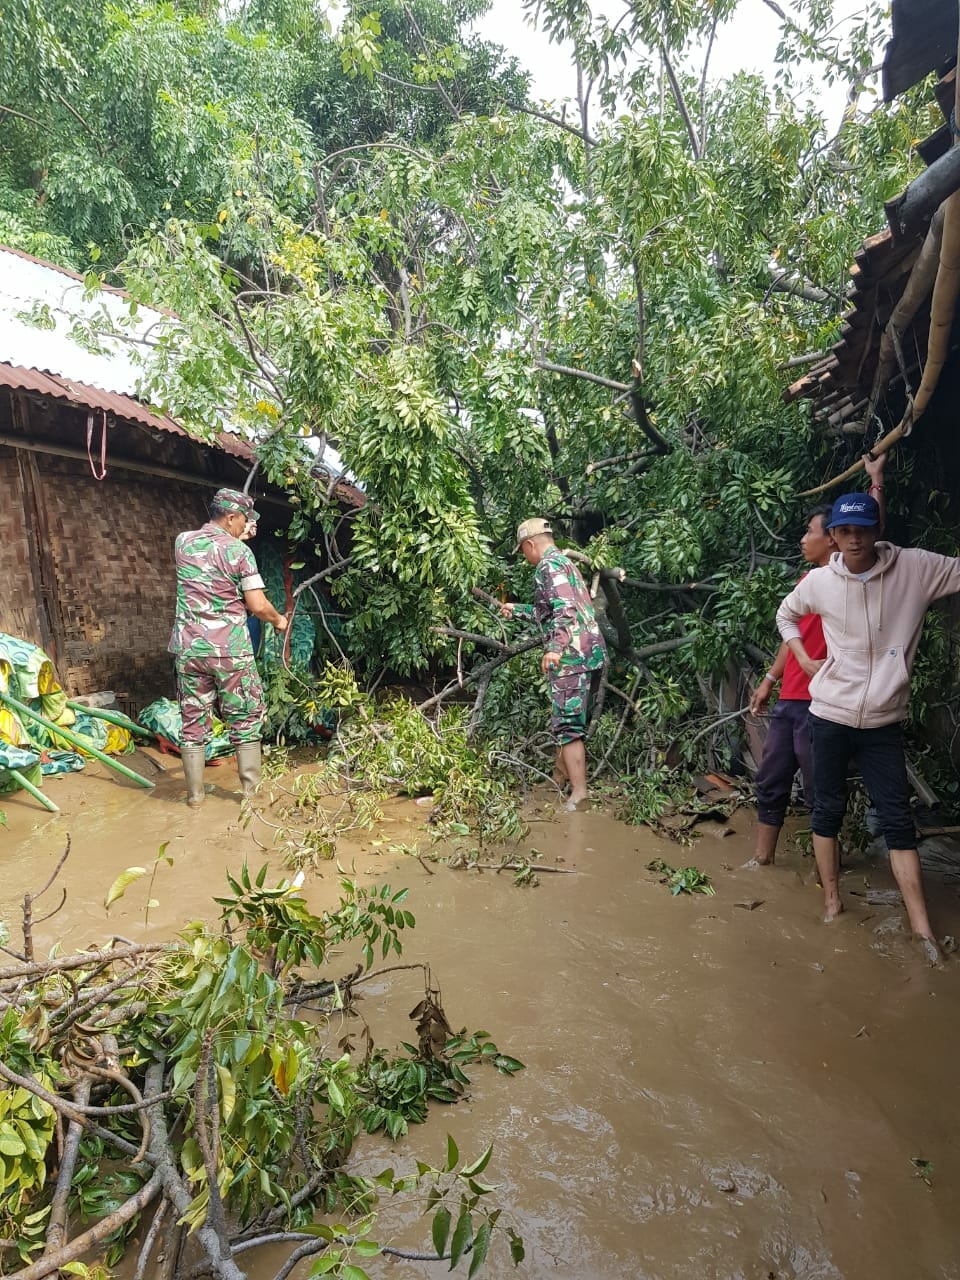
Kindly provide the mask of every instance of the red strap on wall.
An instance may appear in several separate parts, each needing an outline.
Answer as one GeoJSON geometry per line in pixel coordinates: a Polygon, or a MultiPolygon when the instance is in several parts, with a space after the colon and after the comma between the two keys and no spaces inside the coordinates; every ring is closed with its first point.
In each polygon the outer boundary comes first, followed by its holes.
{"type": "Polygon", "coordinates": [[[100,474],[97,473],[92,454],[94,422],[94,415],[93,411],[88,412],[87,423],[87,450],[88,460],[93,477],[98,481],[102,481],[106,475],[107,427],[107,414],[105,408],[102,412],[100,459],[100,474]]]}

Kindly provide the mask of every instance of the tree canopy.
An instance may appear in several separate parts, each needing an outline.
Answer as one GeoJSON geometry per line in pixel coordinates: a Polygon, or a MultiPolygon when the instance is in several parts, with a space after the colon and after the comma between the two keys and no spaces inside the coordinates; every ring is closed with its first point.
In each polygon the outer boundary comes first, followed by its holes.
{"type": "Polygon", "coordinates": [[[523,68],[470,29],[485,0],[352,0],[334,32],[321,6],[277,0],[236,6],[108,4],[90,0],[5,0],[0,52],[0,239],[124,283],[137,298],[172,309],[181,320],[159,339],[146,386],[150,395],[201,434],[219,429],[225,412],[260,440],[262,465],[276,478],[291,480],[306,437],[333,442],[371,500],[352,521],[348,541],[321,485],[301,485],[294,534],[324,532],[331,561],[345,564],[330,586],[349,614],[348,656],[368,666],[410,675],[453,660],[451,628],[490,629],[471,585],[526,590],[509,552],[514,524],[534,511],[548,515],[599,571],[615,564],[644,586],[702,582],[711,592],[667,593],[602,583],[605,624],[627,680],[644,646],[683,634],[693,643],[657,659],[663,680],[712,679],[749,646],[771,644],[771,617],[801,513],[793,499],[849,441],[813,435],[804,410],[782,404],[783,362],[834,340],[851,253],[916,166],[912,144],[925,130],[923,94],[861,110],[883,25],[873,4],[856,24],[834,24],[829,2],[805,0],[787,20],[772,76],[710,77],[713,38],[736,4],[630,2],[606,20],[584,0],[526,0],[528,16],[573,49],[576,100],[567,109],[531,102],[523,68]],[[813,88],[824,77],[850,88],[843,122],[825,120],[813,88]]]}

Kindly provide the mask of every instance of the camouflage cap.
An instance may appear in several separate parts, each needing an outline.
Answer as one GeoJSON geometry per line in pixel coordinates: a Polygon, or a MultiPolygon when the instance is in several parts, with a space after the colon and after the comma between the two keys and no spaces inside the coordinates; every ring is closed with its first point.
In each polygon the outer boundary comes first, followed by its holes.
{"type": "Polygon", "coordinates": [[[231,488],[221,488],[216,493],[213,500],[214,504],[226,512],[244,515],[250,521],[257,521],[260,517],[259,513],[254,509],[253,500],[250,496],[238,490],[231,488]]]}
{"type": "Polygon", "coordinates": [[[517,540],[514,549],[514,553],[518,552],[523,541],[542,535],[552,535],[553,532],[549,521],[543,518],[531,518],[521,523],[517,529],[517,540]]]}

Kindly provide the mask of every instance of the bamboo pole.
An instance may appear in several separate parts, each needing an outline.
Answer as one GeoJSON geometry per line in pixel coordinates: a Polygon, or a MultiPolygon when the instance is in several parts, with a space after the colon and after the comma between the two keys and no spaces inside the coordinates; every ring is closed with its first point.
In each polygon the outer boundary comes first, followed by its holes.
{"type": "MultiPolygon", "coordinates": [[[[914,398],[909,400],[901,421],[871,449],[870,456],[874,458],[887,451],[902,438],[910,434],[914,425],[926,409],[938,384],[949,350],[950,338],[960,286],[960,191],[956,190],[942,202],[943,216],[939,261],[931,302],[931,319],[926,358],[920,385],[914,398]]],[[[800,493],[801,497],[814,496],[834,488],[858,473],[864,466],[862,459],[827,483],[800,493]]],[[[954,118],[960,118],[960,76],[956,76],[954,118]]],[[[955,138],[954,152],[959,151],[955,138]]]]}
{"type": "Polygon", "coordinates": [[[936,278],[942,241],[944,210],[942,205],[934,215],[919,254],[913,265],[905,287],[882,332],[877,366],[865,416],[865,422],[871,418],[880,395],[892,375],[897,359],[897,340],[901,339],[923,303],[930,294],[936,278]]]}
{"type": "Polygon", "coordinates": [[[133,734],[152,739],[156,737],[154,733],[146,729],[121,713],[86,705],[72,700],[67,700],[67,706],[76,711],[107,722],[124,729],[133,734]]]}
{"type": "Polygon", "coordinates": [[[10,709],[28,717],[54,734],[60,736],[83,752],[89,754],[103,763],[108,767],[147,789],[152,789],[156,784],[146,779],[118,761],[113,759],[71,731],[50,721],[23,703],[7,694],[0,693],[0,701],[10,709]]]}
{"type": "Polygon", "coordinates": [[[18,770],[8,769],[7,771],[20,787],[33,797],[46,809],[50,812],[60,812],[58,806],[18,770]]]}

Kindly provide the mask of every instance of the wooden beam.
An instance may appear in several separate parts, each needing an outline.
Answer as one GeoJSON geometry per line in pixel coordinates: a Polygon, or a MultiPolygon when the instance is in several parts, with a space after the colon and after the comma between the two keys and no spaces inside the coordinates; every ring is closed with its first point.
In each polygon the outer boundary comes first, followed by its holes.
{"type": "MultiPolygon", "coordinates": [[[[109,468],[163,478],[216,490],[225,484],[223,477],[201,476],[152,463],[130,461],[111,455],[108,461],[109,468]]],[[[25,439],[15,435],[0,435],[0,445],[24,451],[88,462],[86,451],[82,449],[25,439]]],[[[290,500],[264,495],[256,495],[257,505],[266,503],[287,508],[291,506],[290,500]]]]}
{"type": "Polygon", "coordinates": [[[946,154],[910,183],[901,194],[886,203],[885,208],[889,224],[896,240],[920,234],[943,201],[960,189],[960,147],[954,146],[946,154]]]}

